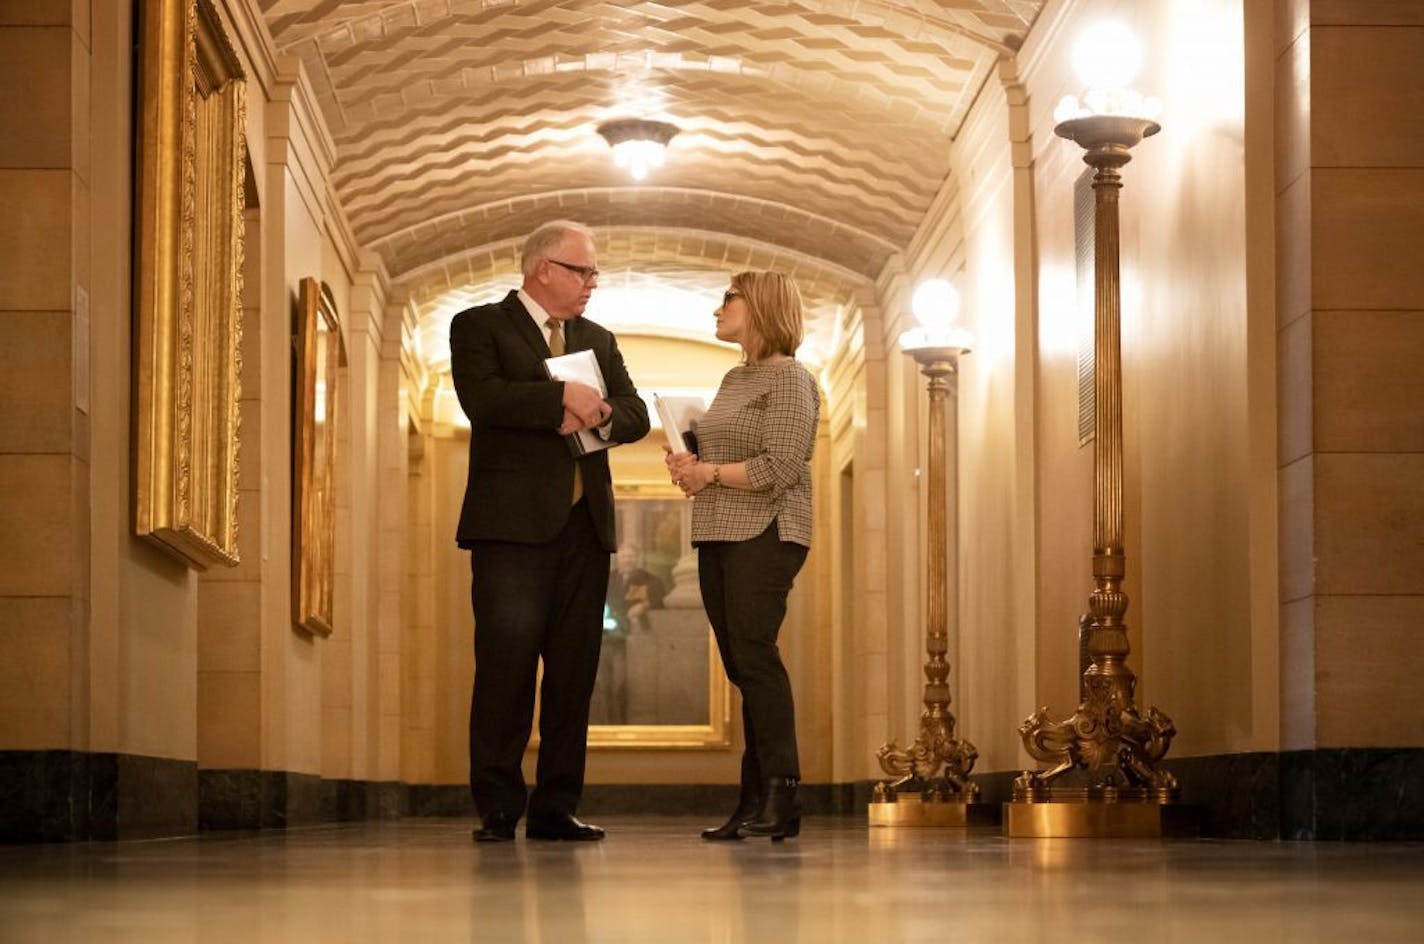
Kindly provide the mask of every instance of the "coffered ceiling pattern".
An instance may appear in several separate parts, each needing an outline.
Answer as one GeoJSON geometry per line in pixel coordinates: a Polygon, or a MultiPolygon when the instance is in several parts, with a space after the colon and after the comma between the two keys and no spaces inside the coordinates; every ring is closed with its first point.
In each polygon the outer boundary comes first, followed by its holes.
{"type": "Polygon", "coordinates": [[[279,50],[302,60],[337,146],[334,189],[359,243],[380,255],[395,286],[437,324],[459,305],[516,282],[518,243],[535,225],[552,218],[576,218],[598,229],[603,285],[653,280],[685,290],[712,291],[751,258],[795,271],[817,324],[865,290],[892,255],[907,245],[949,175],[949,145],[1000,53],[1019,45],[1044,0],[666,0],[259,0],[279,50]],[[615,167],[596,127],[606,120],[631,117],[667,120],[679,128],[662,166],[640,184],[615,167]]]}

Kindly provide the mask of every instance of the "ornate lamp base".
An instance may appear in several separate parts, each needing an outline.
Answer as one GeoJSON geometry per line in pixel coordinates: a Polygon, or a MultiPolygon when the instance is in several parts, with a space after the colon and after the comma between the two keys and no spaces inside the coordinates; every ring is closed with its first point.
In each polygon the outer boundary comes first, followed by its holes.
{"type": "Polygon", "coordinates": [[[915,792],[890,793],[882,800],[877,789],[877,797],[868,804],[869,826],[874,827],[954,828],[977,826],[997,826],[998,813],[993,804],[939,798],[933,795],[927,797],[915,792]]]}
{"type": "Polygon", "coordinates": [[[1058,797],[1042,802],[1016,801],[1003,804],[1007,835],[1011,838],[1161,838],[1165,837],[1196,838],[1200,832],[1201,807],[1176,803],[1162,803],[1149,798],[1108,800],[1084,795],[1076,800],[1070,796],[1058,797]]]}

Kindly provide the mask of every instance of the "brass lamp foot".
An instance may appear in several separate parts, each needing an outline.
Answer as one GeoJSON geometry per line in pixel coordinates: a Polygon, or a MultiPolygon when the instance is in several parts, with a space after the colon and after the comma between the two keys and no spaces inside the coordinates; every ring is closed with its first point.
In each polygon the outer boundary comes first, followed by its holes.
{"type": "Polygon", "coordinates": [[[874,827],[963,828],[975,826],[994,826],[998,824],[998,812],[992,803],[968,802],[957,799],[941,799],[933,795],[926,796],[916,792],[902,792],[889,799],[873,799],[868,805],[869,826],[874,827]]]}
{"type": "Polygon", "coordinates": [[[1193,805],[1147,801],[1128,802],[1075,801],[1059,799],[1046,802],[1015,801],[1003,804],[1007,835],[1011,838],[1194,838],[1200,834],[1201,808],[1193,805]]]}

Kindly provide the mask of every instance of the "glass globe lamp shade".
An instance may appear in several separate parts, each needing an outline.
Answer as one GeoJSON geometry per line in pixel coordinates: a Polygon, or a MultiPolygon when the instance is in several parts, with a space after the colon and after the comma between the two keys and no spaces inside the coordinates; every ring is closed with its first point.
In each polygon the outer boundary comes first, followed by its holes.
{"type": "Polygon", "coordinates": [[[1120,22],[1103,22],[1085,30],[1075,43],[1072,56],[1074,71],[1085,87],[1080,97],[1068,94],[1060,100],[1054,112],[1055,124],[1098,116],[1119,116],[1156,121],[1161,115],[1161,101],[1129,87],[1137,75],[1142,63],[1141,46],[1134,33],[1120,22]]]}
{"type": "Polygon", "coordinates": [[[1087,89],[1106,92],[1126,90],[1136,77],[1141,65],[1141,47],[1134,33],[1123,24],[1116,22],[1103,22],[1084,30],[1075,45],[1072,56],[1074,70],[1087,89]]]}
{"type": "Polygon", "coordinates": [[[919,285],[912,296],[911,309],[920,326],[901,333],[899,341],[902,350],[911,353],[917,351],[951,349],[968,352],[973,341],[966,330],[953,326],[960,309],[960,299],[954,287],[947,280],[931,279],[919,285]]]}
{"type": "Polygon", "coordinates": [[[932,279],[919,284],[912,297],[912,312],[921,326],[930,329],[947,329],[958,316],[960,304],[958,293],[948,281],[941,279],[932,279]]]}

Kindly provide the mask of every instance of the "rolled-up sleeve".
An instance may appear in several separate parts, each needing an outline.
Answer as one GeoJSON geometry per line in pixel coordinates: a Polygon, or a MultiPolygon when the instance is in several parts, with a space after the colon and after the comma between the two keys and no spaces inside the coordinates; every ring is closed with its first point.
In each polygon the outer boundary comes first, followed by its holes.
{"type": "Polygon", "coordinates": [[[806,474],[814,445],[819,408],[818,393],[804,372],[797,371],[780,372],[767,394],[763,432],[762,451],[744,462],[749,483],[754,491],[769,491],[776,495],[800,483],[806,474]]]}

